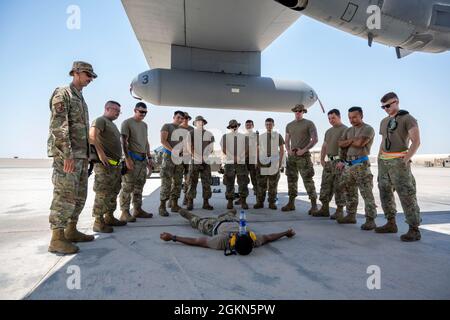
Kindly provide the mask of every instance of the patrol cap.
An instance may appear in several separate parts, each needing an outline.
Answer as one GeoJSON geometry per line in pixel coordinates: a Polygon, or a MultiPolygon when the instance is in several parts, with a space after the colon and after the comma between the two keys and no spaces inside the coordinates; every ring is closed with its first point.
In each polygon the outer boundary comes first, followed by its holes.
{"type": "Polygon", "coordinates": [[[184,118],[188,118],[188,120],[192,120],[192,117],[186,112],[184,112],[184,118]]]}
{"type": "Polygon", "coordinates": [[[227,128],[228,129],[229,129],[234,126],[240,127],[241,124],[236,121],[238,120],[233,120],[235,119],[231,120],[230,119],[229,124],[227,128]]]}
{"type": "Polygon", "coordinates": [[[90,74],[93,78],[97,78],[97,74],[94,71],[92,65],[86,62],[80,61],[75,61],[73,64],[71,71],[69,73],[70,76],[73,76],[73,73],[76,72],[85,72],[90,74]]]}
{"type": "Polygon", "coordinates": [[[194,121],[193,124],[195,126],[196,126],[196,122],[199,121],[203,121],[205,126],[207,123],[207,121],[201,116],[197,116],[194,121]]]}
{"type": "Polygon", "coordinates": [[[302,104],[299,104],[295,105],[295,107],[291,109],[293,113],[294,112],[304,111],[304,113],[307,113],[307,108],[302,104]]]}

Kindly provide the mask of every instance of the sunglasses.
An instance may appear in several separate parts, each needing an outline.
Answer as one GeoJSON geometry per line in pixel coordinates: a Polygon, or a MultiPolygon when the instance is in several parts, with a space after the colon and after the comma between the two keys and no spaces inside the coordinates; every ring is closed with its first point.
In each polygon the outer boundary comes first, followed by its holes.
{"type": "Polygon", "coordinates": [[[302,110],[300,111],[296,111],[296,113],[304,113],[306,111],[302,110]]]}
{"type": "Polygon", "coordinates": [[[392,103],[381,106],[381,107],[383,110],[388,109],[394,104],[398,102],[397,100],[393,102],[392,103]]]}
{"type": "Polygon", "coordinates": [[[149,111],[136,110],[141,114],[146,115],[148,112],[149,111]]]}
{"type": "Polygon", "coordinates": [[[238,126],[231,126],[230,129],[234,129],[238,128],[238,126]]]}

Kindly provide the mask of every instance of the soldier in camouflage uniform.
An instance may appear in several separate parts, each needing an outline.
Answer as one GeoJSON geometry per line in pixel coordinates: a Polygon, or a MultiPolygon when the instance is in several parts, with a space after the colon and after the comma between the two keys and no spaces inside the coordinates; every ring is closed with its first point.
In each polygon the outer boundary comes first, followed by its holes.
{"type": "Polygon", "coordinates": [[[203,207],[201,208],[208,210],[213,210],[214,208],[208,203],[212,195],[211,188],[212,181],[211,168],[209,161],[208,156],[212,154],[214,150],[214,137],[211,132],[204,129],[207,122],[202,116],[197,116],[194,122],[195,129],[190,133],[188,141],[188,147],[193,157],[192,162],[190,165],[188,182],[189,180],[189,186],[187,194],[187,210],[193,210],[193,200],[196,199],[198,179],[200,175],[202,185],[203,207]]]}
{"type": "Polygon", "coordinates": [[[258,131],[254,132],[254,122],[251,120],[247,120],[245,124],[245,128],[246,130],[245,135],[247,139],[246,142],[246,165],[249,172],[249,175],[255,197],[258,193],[258,185],[257,154],[258,137],[259,135],[258,131]]]}
{"type": "Polygon", "coordinates": [[[325,139],[321,151],[321,164],[323,168],[320,193],[320,197],[319,198],[322,204],[321,209],[315,214],[312,216],[319,217],[330,217],[329,206],[329,204],[334,194],[337,207],[336,213],[331,216],[331,219],[335,220],[343,215],[343,208],[345,204],[344,192],[342,182],[342,171],[337,169],[336,166],[341,160],[339,157],[339,148],[338,141],[348,126],[343,125],[341,119],[340,110],[334,109],[328,112],[328,118],[332,128],[328,129],[325,135],[325,139]],[[325,161],[325,157],[328,157],[328,161],[325,161]]]}
{"type": "Polygon", "coordinates": [[[50,102],[51,117],[49,128],[49,137],[47,147],[49,157],[53,157],[53,172],[52,181],[54,186],[53,199],[51,204],[49,221],[52,229],[52,236],[48,250],[53,253],[71,254],[76,252],[80,249],[71,242],[80,242],[93,241],[95,237],[79,232],[76,228],[79,216],[84,207],[87,195],[88,181],[88,169],[89,147],[88,137],[89,133],[89,120],[88,107],[82,95],[82,89],[98,76],[94,73],[92,66],[85,62],[78,61],[73,63],[72,69],[69,74],[74,78],[69,87],[57,88],[52,95],[50,102]]]}
{"type": "Polygon", "coordinates": [[[243,209],[248,209],[248,205],[246,201],[248,194],[248,186],[249,182],[248,171],[245,161],[246,152],[245,147],[246,136],[238,132],[240,125],[236,120],[231,120],[227,128],[232,131],[222,136],[221,143],[222,151],[225,157],[224,176],[224,183],[226,186],[226,199],[228,200],[227,209],[233,209],[233,201],[235,189],[235,183],[236,177],[238,185],[241,205],[243,209]]]}
{"type": "Polygon", "coordinates": [[[343,224],[355,224],[358,202],[358,188],[364,200],[366,221],[361,227],[362,230],[372,230],[376,228],[375,219],[377,215],[375,200],[373,194],[373,176],[370,169],[370,162],[368,157],[370,154],[370,150],[375,134],[373,128],[363,122],[363,110],[359,107],[353,107],[349,109],[349,119],[352,126],[346,130],[338,143],[341,149],[341,158],[346,160],[345,170],[343,161],[337,165],[340,170],[344,169],[342,176],[345,193],[347,216],[337,219],[337,222],[343,224]]]}
{"type": "Polygon", "coordinates": [[[144,120],[148,112],[146,104],[142,102],[138,102],[135,107],[133,116],[122,123],[121,130],[123,152],[125,157],[126,173],[122,179],[122,187],[120,195],[120,202],[121,212],[120,221],[125,222],[135,222],[137,218],[152,218],[153,214],[145,211],[142,207],[142,195],[147,176],[147,170],[151,170],[153,166],[153,160],[150,151],[150,145],[148,139],[148,127],[144,120]],[[133,204],[133,215],[130,214],[130,209],[131,201],[133,204]]]}
{"type": "Polygon", "coordinates": [[[395,217],[397,211],[393,192],[397,190],[409,229],[407,233],[401,236],[401,241],[416,241],[421,239],[419,228],[421,222],[420,209],[417,202],[416,191],[416,185],[414,177],[411,171],[411,159],[418,150],[420,143],[420,134],[417,120],[406,111],[400,110],[399,105],[399,97],[392,92],[387,94],[381,99],[382,107],[389,116],[381,121],[380,130],[382,137],[378,161],[378,185],[380,192],[381,204],[387,220],[385,225],[375,229],[376,233],[397,233],[398,229],[396,224],[395,217]]]}
{"type": "Polygon", "coordinates": [[[186,140],[185,142],[183,138],[184,145],[183,154],[183,190],[184,196],[183,201],[183,205],[187,205],[187,194],[190,182],[189,181],[189,170],[191,162],[192,156],[189,151],[187,147],[187,140],[189,135],[194,129],[195,128],[190,125],[189,126],[189,121],[193,119],[192,118],[187,112],[184,112],[184,118],[182,124],[181,122],[180,128],[186,129],[187,130],[186,135],[186,140]]]}
{"type": "Polygon", "coordinates": [[[171,204],[171,212],[178,212],[180,208],[178,203],[181,193],[184,168],[182,154],[184,143],[180,143],[180,139],[185,138],[186,134],[185,129],[180,130],[180,126],[183,121],[185,116],[184,112],[178,110],[174,114],[172,123],[164,124],[161,130],[161,142],[163,149],[163,160],[160,173],[161,179],[160,200],[159,215],[164,216],[170,216],[166,209],[166,203],[170,198],[171,204]]]}
{"type": "Polygon", "coordinates": [[[295,200],[298,194],[298,185],[299,171],[302,178],[303,182],[311,203],[311,207],[308,213],[310,215],[317,211],[317,195],[313,178],[315,173],[309,150],[317,144],[318,140],[316,127],[312,121],[303,118],[304,114],[307,113],[307,109],[300,104],[295,106],[292,110],[295,114],[295,120],[288,124],[286,128],[286,146],[288,154],[286,173],[288,181],[288,185],[289,201],[287,205],[282,208],[282,211],[295,211],[295,200]]]}
{"type": "Polygon", "coordinates": [[[261,135],[260,134],[258,145],[258,173],[257,177],[258,181],[258,187],[257,202],[254,206],[254,209],[258,209],[263,208],[266,195],[266,191],[268,191],[268,196],[269,208],[273,210],[277,210],[276,201],[278,184],[280,177],[280,169],[283,163],[284,151],[284,145],[285,143],[283,137],[277,132],[273,132],[274,121],[271,117],[265,120],[265,125],[267,132],[261,135]]]}
{"type": "Polygon", "coordinates": [[[113,216],[117,206],[117,198],[121,189],[121,183],[122,179],[121,170],[121,160],[122,156],[121,135],[119,130],[113,122],[119,117],[121,108],[120,103],[113,101],[108,101],[105,105],[105,111],[103,116],[96,119],[93,123],[90,130],[90,139],[95,148],[98,158],[94,166],[95,178],[94,186],[95,196],[93,211],[93,216],[95,220],[93,228],[94,232],[107,233],[113,232],[112,226],[123,226],[128,223],[117,219],[113,216]]]}

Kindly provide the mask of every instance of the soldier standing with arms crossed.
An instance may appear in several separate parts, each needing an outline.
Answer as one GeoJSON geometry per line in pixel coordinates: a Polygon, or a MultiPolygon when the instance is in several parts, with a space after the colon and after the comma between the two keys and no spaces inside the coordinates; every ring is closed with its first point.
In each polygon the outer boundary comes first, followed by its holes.
{"type": "Polygon", "coordinates": [[[329,204],[334,194],[337,207],[336,212],[330,218],[334,220],[343,215],[343,208],[345,205],[345,201],[342,180],[342,171],[337,168],[336,166],[341,160],[339,156],[339,147],[338,142],[341,137],[347,128],[343,123],[342,125],[340,110],[334,109],[328,112],[328,118],[332,128],[328,129],[325,135],[325,139],[321,151],[321,164],[323,168],[320,193],[320,197],[319,198],[322,204],[321,209],[312,216],[319,217],[330,217],[329,204]],[[328,161],[324,161],[326,156],[328,157],[328,161]]]}
{"type": "Polygon", "coordinates": [[[94,184],[95,198],[93,212],[94,221],[93,232],[108,233],[114,232],[112,226],[124,226],[128,222],[119,220],[114,217],[114,213],[117,207],[117,198],[121,189],[121,183],[122,179],[121,170],[122,149],[121,142],[121,135],[119,130],[113,122],[119,117],[121,109],[120,103],[113,101],[108,101],[105,105],[105,110],[104,115],[96,119],[93,123],[90,130],[90,141],[95,147],[100,162],[94,164],[95,180],[94,184]]]}
{"type": "Polygon", "coordinates": [[[382,107],[386,112],[388,116],[382,120],[380,127],[380,134],[382,137],[378,161],[378,185],[380,192],[381,204],[387,220],[385,225],[375,229],[376,233],[397,233],[397,227],[395,219],[396,212],[396,206],[393,192],[397,190],[409,229],[407,233],[401,236],[401,240],[409,242],[413,241],[417,241],[421,239],[421,235],[418,227],[421,222],[420,209],[417,203],[415,179],[411,171],[411,159],[417,151],[420,145],[420,134],[417,120],[406,111],[399,109],[399,97],[392,92],[387,94],[381,99],[382,107]]]}
{"type": "Polygon", "coordinates": [[[53,253],[70,254],[76,253],[80,249],[71,242],[86,242],[94,240],[94,236],[81,233],[76,228],[79,215],[84,207],[87,195],[88,182],[89,134],[89,120],[88,107],[82,94],[83,88],[89,85],[91,81],[97,77],[90,63],[75,61],[69,74],[74,78],[69,87],[57,88],[52,95],[50,102],[51,115],[49,129],[49,135],[47,147],[49,157],[53,157],[53,171],[52,180],[54,187],[53,198],[50,210],[49,221],[53,232],[48,251],[53,253]]]}
{"type": "Polygon", "coordinates": [[[258,192],[257,164],[257,149],[259,132],[254,132],[254,122],[251,120],[247,120],[245,124],[245,128],[246,130],[245,135],[247,139],[246,142],[246,164],[249,174],[255,196],[257,196],[258,192]]]}
{"type": "MultiPolygon", "coordinates": [[[[183,169],[184,167],[183,174],[184,181],[183,188],[184,197],[183,200],[183,205],[187,205],[187,194],[189,186],[189,169],[191,161],[192,155],[191,156],[190,151],[187,147],[187,144],[188,140],[184,141],[184,139],[183,138],[184,144],[184,149],[183,151],[187,153],[183,155],[183,169]]],[[[188,139],[189,134],[194,131],[194,127],[190,126],[188,121],[192,120],[192,118],[187,112],[184,112],[184,116],[183,121],[179,127],[187,130],[186,135],[186,139],[188,139]]]]}
{"type": "Polygon", "coordinates": [[[207,158],[214,152],[214,137],[212,133],[203,128],[208,122],[201,116],[197,116],[194,122],[195,129],[190,133],[188,141],[188,148],[193,156],[193,160],[190,165],[189,174],[189,186],[187,194],[187,210],[193,210],[193,201],[196,197],[198,180],[199,176],[201,177],[203,202],[203,209],[208,210],[213,210],[214,208],[208,203],[212,195],[211,187],[212,181],[211,167],[207,158]]]}
{"type": "Polygon", "coordinates": [[[148,129],[147,124],[143,121],[148,112],[146,103],[138,102],[134,109],[134,116],[124,121],[121,128],[122,142],[122,146],[125,157],[127,172],[123,177],[122,188],[120,195],[120,204],[122,213],[120,219],[121,221],[130,222],[135,222],[137,218],[152,218],[154,214],[146,212],[142,209],[142,194],[144,186],[146,182],[147,172],[147,167],[150,171],[153,165],[151,153],[150,152],[150,145],[148,141],[148,129]],[[130,213],[130,208],[131,200],[133,203],[133,217],[130,213]]]}
{"type": "Polygon", "coordinates": [[[274,123],[274,119],[268,117],[265,121],[266,132],[259,137],[258,150],[258,187],[257,202],[254,206],[254,209],[258,209],[263,208],[266,195],[266,191],[268,191],[268,196],[269,208],[273,210],[277,210],[276,201],[278,184],[280,177],[280,170],[283,162],[284,152],[284,145],[285,143],[283,137],[277,132],[273,132],[274,123]]]}
{"type": "Polygon", "coordinates": [[[299,171],[302,178],[303,182],[311,203],[311,207],[308,213],[310,215],[317,211],[317,195],[313,179],[315,173],[309,150],[317,144],[318,140],[317,131],[313,122],[303,118],[307,110],[302,104],[298,104],[291,111],[295,113],[295,120],[288,124],[286,128],[286,146],[288,154],[286,173],[288,181],[288,185],[289,201],[287,205],[282,208],[282,211],[295,211],[295,200],[298,194],[298,183],[299,171]]]}
{"type": "Polygon", "coordinates": [[[231,131],[227,134],[224,134],[221,140],[221,145],[222,151],[225,156],[224,177],[224,183],[226,186],[226,199],[228,200],[227,209],[233,209],[233,202],[235,187],[235,180],[237,180],[239,190],[241,207],[246,210],[249,208],[246,199],[248,196],[248,182],[249,184],[248,170],[245,161],[246,148],[245,144],[246,138],[244,134],[237,132],[240,125],[236,120],[231,120],[227,128],[231,131]]]}
{"type": "Polygon", "coordinates": [[[349,119],[352,126],[346,130],[339,141],[339,145],[341,149],[341,158],[347,160],[336,165],[340,170],[345,169],[342,176],[345,193],[347,216],[337,219],[337,222],[341,224],[356,224],[356,217],[358,202],[358,188],[365,203],[365,211],[366,221],[361,227],[362,230],[372,230],[376,228],[375,219],[377,215],[375,200],[373,194],[373,176],[370,169],[370,165],[369,156],[375,133],[373,128],[369,125],[363,122],[363,110],[359,107],[353,107],[349,109],[349,119]]]}
{"type": "Polygon", "coordinates": [[[161,130],[161,143],[163,147],[163,161],[161,167],[161,171],[160,175],[162,180],[161,182],[160,199],[159,215],[164,216],[170,216],[166,209],[166,203],[170,198],[171,204],[171,212],[178,212],[180,208],[178,204],[178,200],[181,194],[182,183],[184,167],[180,157],[179,141],[177,138],[183,137],[180,131],[177,131],[184,119],[185,115],[183,111],[176,111],[174,114],[172,123],[164,124],[161,130]],[[177,146],[176,150],[173,149],[177,146]]]}

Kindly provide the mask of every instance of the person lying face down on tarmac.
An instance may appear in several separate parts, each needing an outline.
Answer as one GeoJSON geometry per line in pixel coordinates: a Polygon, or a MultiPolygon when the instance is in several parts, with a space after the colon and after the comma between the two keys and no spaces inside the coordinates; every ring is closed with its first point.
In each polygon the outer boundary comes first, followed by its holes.
{"type": "Polygon", "coordinates": [[[224,250],[225,255],[230,255],[235,254],[246,255],[250,254],[253,249],[284,237],[292,238],[296,234],[292,228],[280,233],[266,234],[256,234],[248,229],[246,235],[240,235],[239,230],[239,220],[236,216],[236,209],[231,209],[215,218],[211,217],[203,218],[196,216],[187,210],[182,208],[179,212],[181,216],[188,220],[193,228],[198,230],[209,237],[191,238],[178,236],[165,232],[160,235],[161,240],[179,242],[188,245],[219,250],[224,250]]]}

